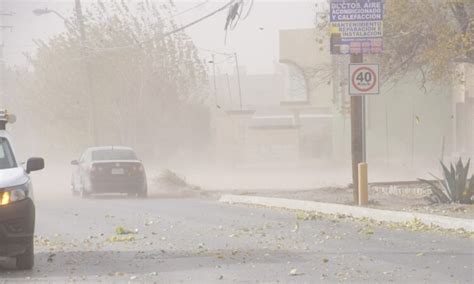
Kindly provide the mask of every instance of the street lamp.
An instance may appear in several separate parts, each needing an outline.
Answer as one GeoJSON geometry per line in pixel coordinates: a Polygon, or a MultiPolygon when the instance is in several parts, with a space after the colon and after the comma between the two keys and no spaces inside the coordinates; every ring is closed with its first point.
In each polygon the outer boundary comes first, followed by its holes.
{"type": "Polygon", "coordinates": [[[35,9],[32,11],[34,15],[39,16],[52,13],[56,15],[62,19],[63,21],[68,22],[70,22],[65,17],[55,10],[49,9],[50,8],[45,8],[43,9],[35,9]]]}

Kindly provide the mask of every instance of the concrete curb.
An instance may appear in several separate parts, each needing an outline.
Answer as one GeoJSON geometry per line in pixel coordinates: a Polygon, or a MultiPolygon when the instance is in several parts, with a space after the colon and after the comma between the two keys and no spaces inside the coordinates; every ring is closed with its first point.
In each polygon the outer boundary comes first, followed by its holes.
{"type": "Polygon", "coordinates": [[[340,214],[357,218],[368,218],[379,221],[403,223],[412,221],[416,218],[426,225],[434,225],[446,229],[462,229],[468,232],[474,232],[474,220],[469,219],[457,218],[436,215],[395,211],[384,210],[353,206],[337,204],[298,200],[279,198],[239,195],[222,195],[219,201],[226,203],[231,203],[256,205],[289,209],[313,212],[317,212],[325,214],[340,214]]]}

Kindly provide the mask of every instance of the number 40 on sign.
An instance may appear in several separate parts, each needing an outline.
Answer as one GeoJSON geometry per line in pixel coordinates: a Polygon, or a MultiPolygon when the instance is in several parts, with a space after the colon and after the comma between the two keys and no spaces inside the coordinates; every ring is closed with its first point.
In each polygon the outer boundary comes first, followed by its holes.
{"type": "Polygon", "coordinates": [[[349,64],[349,95],[376,95],[380,93],[379,88],[379,65],[375,64],[349,64]]]}

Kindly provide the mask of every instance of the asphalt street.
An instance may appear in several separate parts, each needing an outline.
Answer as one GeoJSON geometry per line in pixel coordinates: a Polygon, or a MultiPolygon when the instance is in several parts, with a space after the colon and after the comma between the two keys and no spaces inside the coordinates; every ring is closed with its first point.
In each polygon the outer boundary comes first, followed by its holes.
{"type": "Polygon", "coordinates": [[[436,232],[415,232],[402,229],[394,229],[341,219],[329,219],[301,220],[292,212],[274,209],[222,204],[210,199],[174,199],[152,198],[146,200],[117,197],[103,197],[85,200],[70,197],[62,199],[37,200],[36,251],[36,265],[32,271],[14,271],[12,259],[0,259],[0,283],[21,282],[66,282],[73,281],[96,282],[156,282],[163,283],[188,282],[197,283],[272,282],[316,283],[320,282],[377,283],[395,282],[412,283],[473,283],[474,240],[461,236],[436,232]]]}

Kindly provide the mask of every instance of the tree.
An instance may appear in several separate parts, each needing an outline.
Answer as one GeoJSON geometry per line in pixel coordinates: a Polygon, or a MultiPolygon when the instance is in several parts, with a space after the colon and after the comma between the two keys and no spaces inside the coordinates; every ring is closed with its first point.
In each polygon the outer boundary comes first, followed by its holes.
{"type": "Polygon", "coordinates": [[[420,71],[422,75],[422,83],[430,82],[441,83],[446,79],[453,80],[452,64],[458,62],[467,62],[474,63],[474,1],[450,0],[441,1],[423,0],[385,0],[384,37],[385,52],[378,58],[382,63],[386,79],[396,80],[412,71],[420,71]]]}
{"type": "MultiPolygon", "coordinates": [[[[206,98],[206,71],[197,54],[197,50],[190,38],[183,31],[167,37],[163,35],[177,27],[172,18],[166,18],[166,14],[171,15],[172,5],[141,0],[133,5],[117,0],[105,2],[99,0],[84,12],[84,23],[86,42],[82,45],[78,27],[73,16],[66,23],[66,31],[47,41],[36,41],[38,48],[35,56],[28,56],[34,70],[20,80],[25,94],[43,121],[54,121],[54,124],[45,124],[50,132],[59,133],[83,146],[88,143],[87,121],[90,91],[99,114],[97,118],[101,144],[116,144],[141,145],[145,148],[154,145],[162,145],[167,141],[174,146],[193,142],[179,139],[183,134],[170,129],[181,129],[180,131],[193,131],[185,125],[176,125],[184,115],[191,120],[198,118],[206,120],[206,116],[201,109],[205,109],[202,103],[206,98]],[[91,87],[86,86],[90,75],[91,87]],[[87,71],[83,69],[85,62],[88,66],[87,71]],[[190,111],[182,112],[185,108],[190,111]]],[[[205,127],[206,123],[201,123],[199,127],[205,127]]],[[[154,149],[142,149],[150,151],[154,149]]]]}
{"type": "MultiPolygon", "coordinates": [[[[384,81],[396,82],[410,72],[421,72],[423,86],[428,82],[441,83],[446,79],[450,80],[455,79],[451,67],[453,63],[465,62],[474,63],[474,1],[468,0],[385,0],[384,29],[384,53],[377,56],[366,56],[367,60],[373,60],[381,63],[384,81]]],[[[329,27],[328,9],[317,5],[319,9],[316,18],[316,27],[323,31],[328,31],[329,27]]]]}

